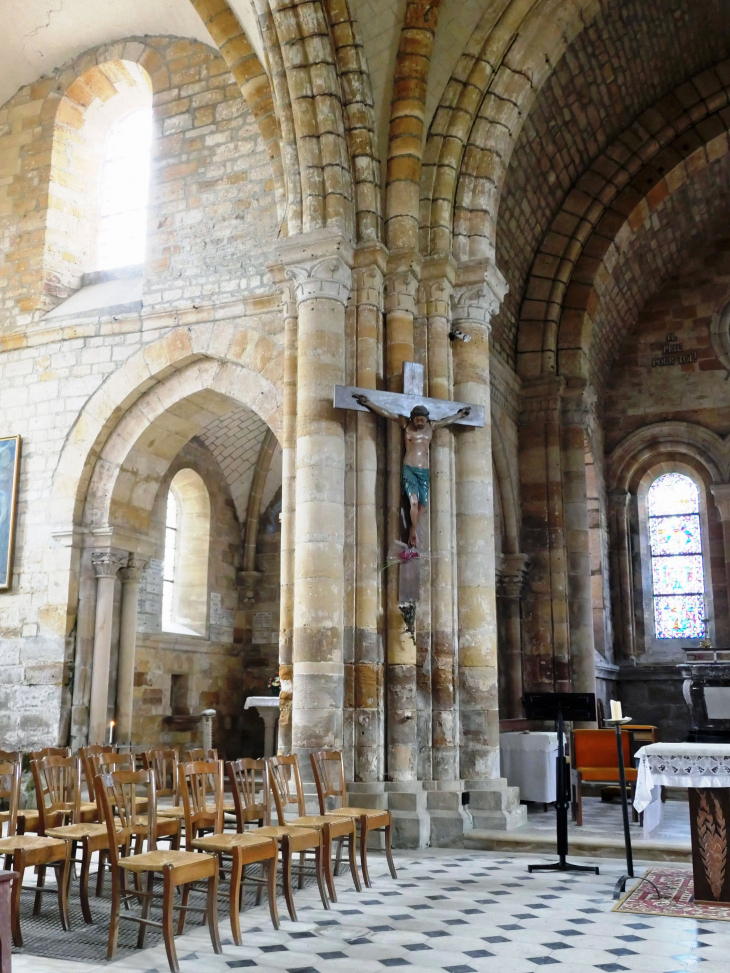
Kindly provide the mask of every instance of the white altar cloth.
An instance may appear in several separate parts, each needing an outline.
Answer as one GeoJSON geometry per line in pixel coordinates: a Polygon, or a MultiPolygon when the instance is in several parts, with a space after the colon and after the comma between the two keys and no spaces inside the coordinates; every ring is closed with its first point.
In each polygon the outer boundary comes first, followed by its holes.
{"type": "Polygon", "coordinates": [[[644,812],[644,835],[653,832],[661,821],[661,786],[730,788],[730,744],[657,743],[642,747],[636,754],[639,761],[634,807],[639,813],[644,812]]]}
{"type": "Polygon", "coordinates": [[[556,732],[505,732],[500,735],[501,763],[501,775],[507,778],[509,785],[519,787],[521,800],[543,803],[553,803],[556,798],[556,759],[558,748],[556,732]]]}

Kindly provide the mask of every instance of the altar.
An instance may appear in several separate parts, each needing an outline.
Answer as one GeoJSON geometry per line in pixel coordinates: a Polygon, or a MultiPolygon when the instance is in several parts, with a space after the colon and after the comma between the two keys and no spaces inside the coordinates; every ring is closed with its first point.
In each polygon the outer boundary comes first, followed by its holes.
{"type": "Polygon", "coordinates": [[[728,825],[730,821],[730,744],[658,743],[643,747],[636,753],[639,763],[634,808],[644,815],[644,833],[649,834],[658,827],[662,815],[661,786],[688,788],[695,902],[730,902],[730,846],[728,840],[728,825]]]}

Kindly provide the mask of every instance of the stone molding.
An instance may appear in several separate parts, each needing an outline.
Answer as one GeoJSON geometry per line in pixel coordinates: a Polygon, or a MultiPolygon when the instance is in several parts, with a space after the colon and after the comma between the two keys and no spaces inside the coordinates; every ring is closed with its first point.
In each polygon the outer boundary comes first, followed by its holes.
{"type": "Polygon", "coordinates": [[[133,582],[138,582],[141,578],[149,563],[148,559],[144,559],[134,553],[130,553],[126,564],[121,567],[120,572],[120,577],[122,584],[133,582]]]}
{"type": "Polygon", "coordinates": [[[547,375],[533,380],[523,381],[520,423],[524,425],[537,421],[559,421],[562,397],[565,387],[565,380],[562,376],[554,375],[547,375]]]}
{"type": "Polygon", "coordinates": [[[115,578],[120,569],[125,566],[128,559],[128,555],[110,551],[96,551],[92,553],[92,564],[97,578],[104,577],[108,577],[115,578]]]}

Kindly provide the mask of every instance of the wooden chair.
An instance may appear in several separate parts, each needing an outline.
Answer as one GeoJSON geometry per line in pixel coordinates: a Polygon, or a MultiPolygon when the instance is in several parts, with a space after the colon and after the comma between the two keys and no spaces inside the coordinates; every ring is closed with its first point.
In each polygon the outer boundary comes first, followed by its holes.
{"type": "Polygon", "coordinates": [[[260,827],[270,823],[269,792],[266,761],[262,759],[241,758],[236,761],[226,762],[226,773],[232,789],[238,833],[244,833],[249,825],[255,824],[260,827]]]}
{"type": "Polygon", "coordinates": [[[271,779],[271,789],[275,802],[279,824],[297,825],[310,828],[316,828],[322,832],[323,846],[323,868],[330,897],[333,902],[337,901],[332,865],[333,842],[338,842],[338,863],[341,853],[342,842],[347,838],[350,869],[354,885],[357,891],[362,891],[356,863],[356,831],[354,818],[328,815],[307,815],[298,759],[297,755],[279,755],[269,759],[271,779]],[[286,807],[292,803],[297,807],[298,817],[286,819],[286,807]],[[293,792],[289,786],[293,782],[293,792]]]}
{"type": "MultiPolygon", "coordinates": [[[[605,784],[619,783],[618,757],[615,732],[613,728],[608,729],[573,729],[571,741],[571,801],[572,817],[578,826],[582,826],[582,784],[587,781],[605,784]]],[[[637,770],[632,766],[629,733],[622,727],[622,742],[627,790],[631,802],[634,785],[637,779],[637,770]]]]}
{"type": "Polygon", "coordinates": [[[359,842],[362,874],[366,887],[371,887],[367,863],[367,849],[368,837],[371,832],[383,830],[385,842],[385,851],[391,875],[395,879],[397,875],[392,856],[391,838],[392,820],[390,812],[382,809],[372,808],[351,807],[346,804],[346,780],[342,752],[332,751],[313,752],[310,756],[321,814],[346,816],[355,819],[359,826],[359,842]],[[333,799],[334,807],[327,809],[327,799],[333,799]]]}
{"type": "MultiPolygon", "coordinates": [[[[210,749],[197,748],[186,751],[186,758],[187,762],[199,762],[203,761],[212,762],[219,761],[218,750],[214,748],[210,749]]],[[[224,814],[231,815],[235,815],[235,807],[233,801],[225,801],[225,793],[223,807],[224,814]]],[[[221,760],[221,768],[224,762],[221,760]]]]}
{"type": "MultiPolygon", "coordinates": [[[[259,863],[265,871],[272,925],[278,930],[279,924],[276,900],[276,883],[278,856],[278,847],[275,839],[252,832],[245,833],[223,832],[222,774],[218,773],[219,762],[201,762],[182,763],[179,770],[179,788],[182,794],[185,813],[186,848],[199,850],[217,855],[221,870],[229,879],[229,905],[232,933],[236,945],[243,945],[240,928],[239,914],[242,901],[242,885],[247,865],[259,863]],[[211,778],[214,782],[214,793],[208,791],[211,778]],[[230,858],[231,864],[230,871],[223,868],[230,858]],[[200,838],[200,831],[210,832],[200,838]]],[[[181,913],[179,933],[184,925],[184,913],[181,913]]]]}
{"type": "Polygon", "coordinates": [[[162,929],[168,960],[172,973],[180,973],[174,941],[174,910],[203,912],[206,916],[214,951],[219,955],[222,951],[218,929],[217,903],[218,863],[215,856],[180,850],[157,851],[155,843],[156,812],[155,773],[151,770],[123,770],[100,774],[95,780],[97,799],[102,810],[109,836],[112,879],[112,899],[107,959],[112,960],[116,953],[120,920],[134,921],[140,925],[137,947],[143,949],[147,927],[151,925],[162,929]],[[176,889],[207,879],[207,904],[205,909],[189,906],[186,901],[175,904],[176,889]],[[132,838],[143,826],[148,829],[149,843],[148,852],[135,855],[127,854],[132,838]],[[129,887],[123,877],[128,872],[140,877],[147,876],[146,889],[129,887]],[[154,899],[162,900],[162,923],[149,918],[154,899]],[[149,810],[142,822],[137,787],[146,787],[145,803],[149,810]],[[120,829],[126,836],[126,841],[118,847],[113,809],[118,813],[120,829]],[[140,914],[134,914],[128,906],[136,899],[142,904],[140,914]],[[161,893],[154,890],[155,876],[162,876],[163,889],[161,893]],[[126,852],[120,855],[119,848],[126,852]]]}
{"type": "MultiPolygon", "coordinates": [[[[17,808],[16,822],[12,834],[37,833],[40,821],[40,816],[38,810],[29,808],[17,808]]],[[[7,763],[14,763],[20,760],[22,765],[22,753],[0,750],[0,762],[7,763]]],[[[0,838],[2,838],[3,826],[10,818],[10,810],[0,811],[0,838]]],[[[8,795],[0,795],[7,799],[8,795]]],[[[7,834],[11,834],[10,827],[7,834]]]]}
{"type": "Polygon", "coordinates": [[[93,919],[89,905],[88,886],[92,857],[96,852],[101,857],[108,849],[108,832],[104,823],[81,821],[81,759],[68,757],[46,757],[32,762],[32,767],[41,818],[40,833],[52,838],[60,839],[70,844],[70,858],[72,863],[76,863],[76,848],[80,842],[82,849],[80,881],[80,900],[84,922],[92,925],[93,919]]]}
{"type": "Polygon", "coordinates": [[[87,745],[89,746],[79,748],[78,754],[82,761],[84,775],[89,801],[96,801],[95,794],[94,780],[96,772],[94,765],[91,758],[102,753],[112,753],[116,752],[116,748],[112,745],[87,745]]]}
{"type": "Polygon", "coordinates": [[[42,900],[42,880],[45,876],[45,867],[49,864],[53,865],[56,872],[57,886],[56,890],[62,927],[66,931],[70,930],[67,899],[70,862],[70,845],[60,839],[34,834],[16,834],[22,760],[19,754],[13,754],[15,760],[0,760],[0,777],[4,778],[3,789],[9,800],[8,836],[0,840],[0,855],[6,856],[6,862],[11,860],[11,869],[19,874],[13,884],[11,899],[11,926],[13,943],[17,948],[23,945],[20,916],[20,907],[23,875],[27,867],[38,867],[38,886],[29,888],[36,893],[34,908],[36,914],[40,911],[42,900]]]}
{"type": "Polygon", "coordinates": [[[172,804],[157,805],[157,817],[172,817],[184,822],[184,809],[179,799],[178,778],[179,755],[177,749],[159,749],[148,750],[141,754],[144,769],[153,769],[156,777],[157,797],[172,797],[172,804]]]}

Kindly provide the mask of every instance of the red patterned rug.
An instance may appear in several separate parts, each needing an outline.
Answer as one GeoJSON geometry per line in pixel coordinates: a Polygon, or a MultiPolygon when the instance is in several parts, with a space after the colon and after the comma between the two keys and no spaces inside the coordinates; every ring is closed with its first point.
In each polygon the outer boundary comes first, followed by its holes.
{"type": "Polygon", "coordinates": [[[659,866],[647,870],[644,877],[654,883],[660,893],[660,898],[649,882],[641,882],[619,902],[613,911],[617,911],[648,915],[659,915],[710,920],[730,921],[730,903],[713,905],[695,903],[692,870],[664,867],[659,866]]]}

